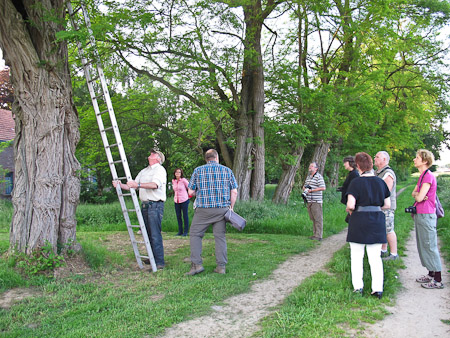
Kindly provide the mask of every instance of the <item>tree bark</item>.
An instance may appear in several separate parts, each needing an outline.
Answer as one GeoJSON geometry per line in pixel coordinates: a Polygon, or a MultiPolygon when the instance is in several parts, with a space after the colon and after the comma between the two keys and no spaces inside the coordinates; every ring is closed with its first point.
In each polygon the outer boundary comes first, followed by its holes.
{"type": "Polygon", "coordinates": [[[64,42],[56,41],[55,33],[64,29],[56,20],[63,22],[65,14],[64,0],[45,0],[40,2],[1,0],[0,5],[0,44],[5,54],[5,59],[11,70],[13,86],[15,90],[15,98],[13,109],[16,119],[15,158],[15,183],[13,193],[14,212],[10,232],[10,248],[29,253],[49,242],[56,252],[58,243],[76,243],[76,224],[75,213],[79,198],[80,184],[78,173],[80,166],[74,155],[79,138],[79,123],[77,113],[72,100],[72,89],[68,64],[67,46],[64,42]],[[55,17],[54,21],[45,21],[45,17],[55,17]]]}
{"type": "Polygon", "coordinates": [[[318,165],[319,169],[319,173],[323,176],[325,166],[327,157],[330,147],[330,143],[327,143],[322,140],[316,146],[314,152],[313,157],[311,162],[315,162],[318,165]]]}
{"type": "Polygon", "coordinates": [[[264,196],[265,170],[265,158],[264,129],[262,125],[264,118],[264,80],[261,47],[261,34],[262,26],[265,16],[262,12],[261,0],[253,0],[247,5],[243,5],[244,13],[244,19],[246,24],[244,46],[244,55],[240,109],[239,116],[237,123],[237,143],[233,169],[238,181],[239,187],[239,198],[243,200],[248,200],[250,196],[254,200],[262,200],[264,196]]]}
{"type": "Polygon", "coordinates": [[[282,167],[283,171],[273,197],[272,200],[274,203],[281,204],[287,204],[290,195],[294,186],[295,181],[295,177],[300,166],[304,151],[304,147],[300,145],[296,150],[293,155],[297,156],[296,161],[294,165],[283,163],[282,167]]]}

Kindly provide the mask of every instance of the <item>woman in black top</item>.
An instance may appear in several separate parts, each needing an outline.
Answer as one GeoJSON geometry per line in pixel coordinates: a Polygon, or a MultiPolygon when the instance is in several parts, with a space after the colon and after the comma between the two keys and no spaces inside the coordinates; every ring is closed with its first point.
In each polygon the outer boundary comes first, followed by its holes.
{"type": "Polygon", "coordinates": [[[360,173],[360,177],[353,179],[347,190],[347,211],[351,214],[348,231],[347,240],[350,244],[352,281],[354,292],[363,293],[363,261],[365,248],[366,248],[371,271],[372,281],[372,295],[381,298],[383,290],[383,266],[380,254],[382,243],[386,243],[385,216],[381,209],[390,209],[390,192],[386,184],[381,178],[374,176],[372,158],[366,153],[357,153],[355,157],[357,168],[360,173]]]}
{"type": "Polygon", "coordinates": [[[347,190],[350,184],[350,183],[354,178],[359,177],[359,173],[356,169],[356,164],[353,156],[346,156],[343,160],[344,168],[349,171],[345,181],[340,189],[341,193],[341,201],[345,206],[347,203],[347,190]]]}

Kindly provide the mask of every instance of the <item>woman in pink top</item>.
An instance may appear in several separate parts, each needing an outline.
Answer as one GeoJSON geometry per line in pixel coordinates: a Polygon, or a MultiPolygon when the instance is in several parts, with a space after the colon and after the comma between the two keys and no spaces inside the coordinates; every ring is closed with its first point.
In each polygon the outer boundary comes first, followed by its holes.
{"type": "Polygon", "coordinates": [[[175,208],[178,224],[178,232],[175,236],[187,236],[189,228],[189,222],[188,209],[189,201],[188,190],[188,186],[189,182],[184,176],[182,168],[177,168],[174,172],[174,179],[172,180],[172,184],[174,192],[174,196],[175,208]],[[183,213],[184,225],[184,232],[183,229],[183,224],[182,215],[183,213]]]}
{"type": "Polygon", "coordinates": [[[441,275],[442,266],[437,241],[437,232],[436,228],[437,224],[436,207],[435,207],[437,184],[436,179],[429,169],[433,163],[435,157],[429,150],[419,149],[414,160],[414,166],[420,171],[420,176],[417,184],[412,194],[415,200],[414,204],[417,213],[413,215],[415,224],[417,244],[418,251],[422,266],[426,267],[429,271],[427,275],[417,278],[416,281],[420,283],[422,287],[429,289],[442,289],[444,286],[442,282],[441,275]]]}

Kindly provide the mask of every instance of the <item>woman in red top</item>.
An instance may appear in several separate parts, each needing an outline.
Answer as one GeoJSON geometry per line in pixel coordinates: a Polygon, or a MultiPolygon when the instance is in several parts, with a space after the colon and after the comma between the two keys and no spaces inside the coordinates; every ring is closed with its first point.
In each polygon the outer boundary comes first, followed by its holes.
{"type": "Polygon", "coordinates": [[[188,186],[189,182],[184,176],[182,168],[176,168],[174,172],[174,179],[172,180],[172,184],[174,192],[175,211],[176,213],[178,224],[178,232],[175,236],[187,236],[189,228],[189,222],[188,209],[189,201],[188,190],[188,186]],[[184,219],[184,232],[183,229],[183,220],[184,219]],[[182,220],[182,213],[184,215],[182,220]]]}

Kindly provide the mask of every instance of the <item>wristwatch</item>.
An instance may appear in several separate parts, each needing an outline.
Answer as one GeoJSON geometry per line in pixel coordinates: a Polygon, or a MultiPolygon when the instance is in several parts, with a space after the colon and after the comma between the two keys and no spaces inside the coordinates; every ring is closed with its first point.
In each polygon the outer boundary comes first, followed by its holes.
{"type": "Polygon", "coordinates": [[[140,183],[138,183],[138,188],[137,186],[138,190],[140,187],[140,183]]]}

